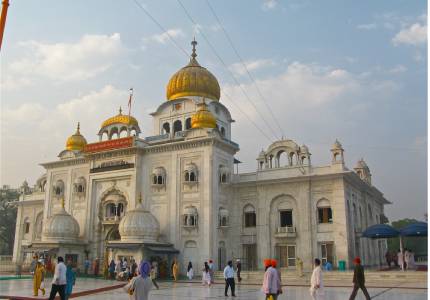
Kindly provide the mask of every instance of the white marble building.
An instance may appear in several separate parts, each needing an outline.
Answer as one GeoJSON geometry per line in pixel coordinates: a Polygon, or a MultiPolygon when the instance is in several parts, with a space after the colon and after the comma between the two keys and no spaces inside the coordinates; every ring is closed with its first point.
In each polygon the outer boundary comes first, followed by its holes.
{"type": "Polygon", "coordinates": [[[217,79],[207,70],[198,64],[194,47],[189,64],[173,75],[167,86],[167,98],[152,115],[154,127],[153,136],[142,137],[138,122],[134,117],[120,113],[102,122],[97,142],[88,143],[78,130],[68,138],[65,150],[61,151],[58,160],[41,164],[46,170],[32,189],[25,185],[19,203],[14,252],[14,262],[27,262],[35,252],[66,256],[81,267],[85,257],[105,259],[121,256],[127,257],[164,260],[169,264],[173,257],[178,257],[183,271],[189,261],[198,266],[210,258],[219,266],[223,266],[227,259],[241,258],[245,269],[262,269],[262,260],[267,257],[278,257],[282,268],[295,268],[296,258],[300,257],[304,262],[305,269],[310,269],[313,257],[319,257],[336,265],[344,259],[348,267],[353,258],[359,254],[368,266],[381,263],[386,249],[385,242],[360,239],[361,229],[380,222],[384,213],[384,205],[389,203],[380,191],[371,184],[371,173],[362,159],[352,171],[344,164],[344,151],[337,139],[331,150],[327,148],[327,158],[332,162],[324,167],[311,165],[311,154],[306,146],[287,139],[275,142],[257,156],[256,172],[240,174],[234,174],[235,154],[240,150],[231,133],[232,118],[228,110],[220,101],[220,89],[217,79]]]}

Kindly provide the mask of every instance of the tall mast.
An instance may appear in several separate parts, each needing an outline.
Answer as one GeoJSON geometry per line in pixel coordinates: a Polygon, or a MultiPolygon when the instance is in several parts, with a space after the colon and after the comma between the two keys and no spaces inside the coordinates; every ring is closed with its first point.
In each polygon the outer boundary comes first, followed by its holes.
{"type": "Polygon", "coordinates": [[[9,4],[9,0],[3,0],[2,3],[2,7],[0,19],[0,51],[1,49],[2,43],[5,26],[6,22],[7,12],[9,4]]]}

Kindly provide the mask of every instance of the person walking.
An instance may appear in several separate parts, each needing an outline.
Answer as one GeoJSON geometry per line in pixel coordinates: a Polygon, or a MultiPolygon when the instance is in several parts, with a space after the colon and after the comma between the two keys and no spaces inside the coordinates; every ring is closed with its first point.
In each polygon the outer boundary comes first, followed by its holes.
{"type": "Polygon", "coordinates": [[[397,255],[397,259],[399,267],[400,265],[401,270],[405,271],[404,270],[404,255],[402,250],[400,249],[399,248],[397,255]]]}
{"type": "Polygon", "coordinates": [[[138,275],[137,272],[138,274],[137,269],[138,267],[136,261],[133,259],[131,263],[131,274],[132,274],[131,276],[133,277],[138,275]]]}
{"type": "Polygon", "coordinates": [[[109,275],[110,279],[113,279],[111,280],[115,279],[115,270],[116,266],[114,260],[115,259],[112,259],[109,265],[109,275]]]}
{"type": "Polygon", "coordinates": [[[311,278],[310,294],[311,294],[313,300],[323,300],[324,298],[324,288],[322,275],[321,262],[317,257],[314,261],[314,269],[311,278]]]}
{"type": "Polygon", "coordinates": [[[38,262],[37,262],[34,270],[33,281],[33,289],[34,293],[33,294],[34,296],[38,296],[38,292],[39,288],[42,292],[42,295],[45,295],[44,280],[46,271],[42,263],[42,260],[38,260],[38,262]]]}
{"type": "Polygon", "coordinates": [[[350,296],[349,300],[354,300],[357,294],[359,288],[362,290],[366,300],[370,300],[371,299],[365,286],[365,280],[364,269],[362,265],[361,266],[361,261],[359,257],[356,257],[354,260],[355,267],[354,270],[353,281],[354,285],[353,290],[350,296]]]}
{"type": "Polygon", "coordinates": [[[297,273],[298,277],[303,277],[303,262],[299,257],[296,259],[297,269],[297,273]]]}
{"type": "Polygon", "coordinates": [[[386,261],[389,269],[391,268],[391,257],[392,257],[390,252],[388,251],[390,250],[387,250],[385,256],[386,261]]]}
{"type": "Polygon", "coordinates": [[[192,280],[194,275],[192,264],[192,262],[190,261],[187,268],[187,276],[189,280],[192,280]]]}
{"type": "Polygon", "coordinates": [[[241,263],[240,259],[237,259],[236,262],[237,278],[239,283],[240,283],[242,279],[240,275],[241,271],[241,263]]]}
{"type": "Polygon", "coordinates": [[[214,265],[213,260],[210,259],[209,262],[209,274],[211,279],[211,283],[214,283],[214,265]]]}
{"type": "Polygon", "coordinates": [[[176,259],[175,260],[173,266],[173,273],[174,281],[177,281],[179,274],[179,265],[176,259]]]}
{"type": "Polygon", "coordinates": [[[122,271],[121,267],[121,263],[119,259],[116,261],[115,268],[115,278],[118,278],[119,275],[122,271]]]}
{"type": "Polygon", "coordinates": [[[205,285],[206,285],[206,282],[210,288],[212,281],[210,274],[210,271],[209,266],[207,262],[204,262],[204,268],[202,270],[202,284],[205,285]]]}
{"type": "Polygon", "coordinates": [[[263,292],[266,296],[265,300],[276,300],[281,289],[281,286],[279,276],[277,270],[271,266],[271,262],[272,263],[270,259],[266,259],[265,258],[264,263],[266,270],[264,276],[263,284],[262,289],[263,292]]]}
{"type": "Polygon", "coordinates": [[[149,293],[152,288],[153,284],[152,280],[150,278],[150,269],[151,267],[148,261],[142,261],[139,266],[139,275],[135,277],[126,285],[122,288],[131,296],[130,298],[134,300],[149,300],[149,293]]]}
{"type": "Polygon", "coordinates": [[[66,271],[66,281],[65,298],[66,300],[69,299],[69,298],[72,293],[73,287],[75,284],[76,279],[76,275],[72,268],[72,262],[70,261],[68,261],[66,271]]]}
{"type": "Polygon", "coordinates": [[[32,275],[34,276],[34,274],[38,260],[38,258],[35,254],[35,256],[33,256],[32,262],[31,262],[29,270],[32,275]]]}
{"type": "Polygon", "coordinates": [[[90,267],[90,261],[87,257],[84,263],[84,274],[87,275],[88,275],[88,271],[90,267]]]}
{"type": "Polygon", "coordinates": [[[154,286],[158,289],[159,289],[159,287],[156,281],[156,271],[154,266],[151,266],[150,274],[150,278],[154,286]]]}
{"type": "Polygon", "coordinates": [[[277,269],[277,260],[273,259],[271,261],[271,265],[276,271],[278,275],[280,288],[278,292],[278,295],[283,293],[282,288],[282,280],[281,273],[279,269],[277,269]]]}
{"type": "Polygon", "coordinates": [[[410,266],[409,265],[410,257],[410,253],[409,249],[405,248],[404,257],[405,270],[408,270],[410,266]]]}
{"type": "Polygon", "coordinates": [[[57,292],[59,293],[61,300],[65,300],[65,290],[67,281],[66,276],[66,272],[67,272],[63,257],[59,256],[57,259],[58,263],[56,264],[53,278],[52,283],[49,300],[54,300],[56,296],[57,292]]]}
{"type": "Polygon", "coordinates": [[[415,262],[415,257],[414,257],[415,255],[413,251],[411,250],[409,250],[409,254],[408,267],[409,269],[414,270],[416,269],[415,262]]]}
{"type": "Polygon", "coordinates": [[[235,292],[235,288],[234,271],[232,261],[228,261],[227,265],[224,269],[224,273],[223,271],[225,282],[225,295],[227,298],[228,294],[228,290],[229,286],[232,294],[232,297],[236,297],[235,292]]]}
{"type": "Polygon", "coordinates": [[[93,263],[93,266],[94,276],[97,277],[99,273],[99,260],[100,259],[96,258],[93,263]]]}

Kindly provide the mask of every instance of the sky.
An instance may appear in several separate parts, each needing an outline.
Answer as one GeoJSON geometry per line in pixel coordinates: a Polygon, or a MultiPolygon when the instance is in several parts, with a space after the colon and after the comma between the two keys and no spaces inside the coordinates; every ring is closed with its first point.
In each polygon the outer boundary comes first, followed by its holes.
{"type": "Polygon", "coordinates": [[[81,122],[81,132],[89,142],[97,142],[97,133],[103,121],[117,113],[119,106],[126,107],[129,87],[135,88],[132,113],[138,120],[144,136],[154,135],[150,113],[166,100],[165,89],[169,78],[188,62],[193,36],[197,41],[197,60],[217,77],[222,91],[221,102],[230,110],[235,121],[232,126],[232,140],[239,143],[241,149],[236,157],[242,161],[240,172],[255,171],[258,153],[276,139],[287,138],[309,147],[313,165],[329,165],[331,160],[330,147],[337,138],[344,146],[346,165],[352,169],[360,158],[364,158],[372,174],[372,182],[393,205],[386,206],[386,214],[391,221],[407,217],[423,220],[427,205],[427,1],[388,0],[384,1],[338,1],[188,0],[48,1],[11,1],[0,57],[1,69],[1,170],[0,184],[19,185],[26,179],[32,186],[44,170],[38,163],[56,160],[59,153],[64,149],[67,137],[74,133],[77,122],[81,122]]]}

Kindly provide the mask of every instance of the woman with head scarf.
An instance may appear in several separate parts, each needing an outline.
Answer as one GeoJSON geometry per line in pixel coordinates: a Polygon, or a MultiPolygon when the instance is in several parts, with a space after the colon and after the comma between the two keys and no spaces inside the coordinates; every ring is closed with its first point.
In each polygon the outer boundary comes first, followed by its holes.
{"type": "Polygon", "coordinates": [[[189,280],[192,280],[193,278],[194,273],[193,271],[192,262],[190,261],[187,268],[187,278],[188,276],[189,280]]]}
{"type": "Polygon", "coordinates": [[[42,295],[45,295],[44,283],[42,286],[43,280],[44,282],[45,272],[46,272],[44,267],[42,263],[42,260],[38,260],[34,269],[33,284],[34,296],[38,296],[38,292],[39,288],[42,292],[42,295]]]}
{"type": "Polygon", "coordinates": [[[174,281],[178,281],[177,280],[179,276],[179,264],[177,260],[175,258],[173,268],[173,273],[174,281]]]}
{"type": "Polygon", "coordinates": [[[75,273],[72,268],[72,262],[70,261],[68,261],[66,271],[66,283],[65,296],[66,300],[67,300],[72,293],[73,286],[75,285],[76,276],[75,273]]]}
{"type": "Polygon", "coordinates": [[[149,299],[149,292],[152,288],[153,284],[150,278],[150,274],[151,268],[150,263],[146,261],[142,261],[139,266],[139,275],[133,278],[123,289],[131,295],[131,299],[136,300],[145,300],[149,299]]]}
{"type": "Polygon", "coordinates": [[[204,262],[204,268],[202,270],[202,282],[204,286],[207,283],[209,286],[210,288],[212,281],[210,274],[210,270],[209,266],[207,262],[204,262]]]}

